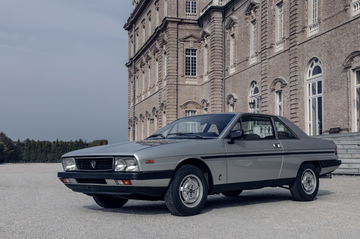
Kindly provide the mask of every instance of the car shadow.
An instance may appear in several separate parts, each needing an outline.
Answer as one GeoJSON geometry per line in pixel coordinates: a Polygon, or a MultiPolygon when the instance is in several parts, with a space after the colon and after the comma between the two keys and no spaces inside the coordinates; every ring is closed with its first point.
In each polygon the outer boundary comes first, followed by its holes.
{"type": "MultiPolygon", "coordinates": [[[[285,191],[270,192],[266,192],[246,191],[238,197],[228,197],[217,195],[209,196],[206,202],[203,212],[204,213],[217,209],[233,207],[246,206],[260,204],[271,203],[285,201],[293,201],[290,192],[283,190],[285,191]]],[[[95,204],[84,206],[86,209],[98,211],[118,213],[125,214],[148,215],[169,214],[169,212],[164,202],[162,201],[143,201],[133,200],[128,202],[129,203],[122,208],[118,209],[105,209],[100,207],[95,204]]],[[[317,199],[321,198],[321,197],[333,194],[333,192],[326,190],[319,190],[317,199]]]]}

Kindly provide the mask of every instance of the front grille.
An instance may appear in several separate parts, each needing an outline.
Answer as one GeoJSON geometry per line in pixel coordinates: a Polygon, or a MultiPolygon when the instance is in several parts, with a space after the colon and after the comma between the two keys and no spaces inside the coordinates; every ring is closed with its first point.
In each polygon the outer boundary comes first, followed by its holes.
{"type": "Polygon", "coordinates": [[[101,171],[112,170],[113,168],[113,158],[111,157],[107,157],[109,158],[76,158],[76,165],[78,170],[96,170],[101,171]]]}
{"type": "Polygon", "coordinates": [[[76,181],[81,184],[107,184],[105,179],[87,179],[77,178],[76,181]]]}

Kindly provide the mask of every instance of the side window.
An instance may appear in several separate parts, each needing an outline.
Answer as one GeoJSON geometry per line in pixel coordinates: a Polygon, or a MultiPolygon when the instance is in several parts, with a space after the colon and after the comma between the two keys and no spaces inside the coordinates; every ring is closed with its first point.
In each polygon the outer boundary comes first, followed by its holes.
{"type": "Polygon", "coordinates": [[[243,139],[248,140],[258,140],[275,139],[275,136],[272,124],[271,119],[267,117],[247,116],[243,118],[242,119],[242,128],[244,132],[243,139]]]}
{"type": "Polygon", "coordinates": [[[241,125],[239,121],[237,122],[236,123],[232,129],[231,131],[236,131],[241,129],[241,125]]]}
{"type": "Polygon", "coordinates": [[[280,139],[295,139],[297,138],[293,132],[289,130],[289,128],[282,122],[279,119],[275,118],[274,119],[275,125],[277,132],[279,140],[280,139]]]}

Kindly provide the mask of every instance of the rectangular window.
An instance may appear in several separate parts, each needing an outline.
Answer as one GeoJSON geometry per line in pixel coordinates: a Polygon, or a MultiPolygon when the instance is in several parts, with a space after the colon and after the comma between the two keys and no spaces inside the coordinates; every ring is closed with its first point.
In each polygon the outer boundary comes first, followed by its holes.
{"type": "Polygon", "coordinates": [[[152,33],[152,28],[151,15],[151,11],[149,11],[147,15],[148,15],[148,37],[150,37],[152,33]]]}
{"type": "Polygon", "coordinates": [[[185,115],[186,117],[191,116],[195,116],[196,114],[196,110],[185,110],[185,115]]]}
{"type": "Polygon", "coordinates": [[[358,133],[360,130],[360,69],[359,69],[354,72],[355,78],[355,79],[356,97],[356,102],[355,100],[356,108],[356,123],[358,133]]]}
{"type": "Polygon", "coordinates": [[[275,38],[276,43],[283,41],[284,35],[284,14],[283,7],[283,3],[281,0],[276,6],[276,19],[275,23],[276,29],[276,40],[275,38]]]}
{"type": "Polygon", "coordinates": [[[185,49],[185,76],[196,76],[197,74],[197,50],[195,49],[185,49]]]}
{"type": "Polygon", "coordinates": [[[282,91],[277,91],[276,93],[275,91],[276,97],[276,103],[275,101],[276,109],[276,114],[282,116],[283,116],[283,96],[282,91]]]}
{"type": "Polygon", "coordinates": [[[158,6],[156,9],[156,27],[159,26],[160,19],[159,8],[158,6]]]}
{"type": "Polygon", "coordinates": [[[197,11],[197,2],[194,0],[187,0],[185,4],[185,11],[186,15],[196,15],[197,11]]]}
{"type": "Polygon", "coordinates": [[[158,90],[159,74],[159,63],[158,59],[155,59],[155,63],[154,74],[155,84],[155,88],[156,92],[158,90]]]}
{"type": "Polygon", "coordinates": [[[235,72],[235,34],[233,33],[229,33],[230,36],[228,37],[230,38],[229,45],[229,73],[231,74],[235,72]]]}
{"type": "Polygon", "coordinates": [[[352,16],[356,16],[356,15],[360,14],[360,0],[352,0],[351,6],[352,10],[352,16]]]}
{"type": "Polygon", "coordinates": [[[145,27],[146,29],[145,24],[145,19],[143,19],[142,22],[142,43],[144,44],[146,41],[146,30],[145,27]]]}
{"type": "Polygon", "coordinates": [[[163,49],[162,66],[162,72],[163,86],[167,85],[166,84],[167,70],[167,54],[165,49],[165,45],[163,49]]]}
{"type": "Polygon", "coordinates": [[[139,48],[139,31],[138,27],[135,31],[135,37],[134,41],[135,49],[135,53],[139,48]]]}
{"type": "Polygon", "coordinates": [[[319,28],[319,0],[309,0],[308,3],[308,34],[309,36],[318,32],[319,28]]]}
{"type": "Polygon", "coordinates": [[[259,117],[247,116],[243,118],[242,119],[242,128],[244,132],[243,138],[246,140],[258,140],[271,139],[275,139],[275,136],[272,124],[271,119],[267,117],[259,117]]]}
{"type": "MultiPolygon", "coordinates": [[[[199,132],[200,126],[198,122],[186,122],[186,132],[192,133],[199,132]]],[[[193,116],[197,115],[197,114],[196,110],[185,110],[185,115],[186,117],[193,116]]]]}
{"type": "Polygon", "coordinates": [[[256,20],[252,20],[250,24],[250,64],[256,62],[256,45],[257,39],[257,25],[256,20]]]}

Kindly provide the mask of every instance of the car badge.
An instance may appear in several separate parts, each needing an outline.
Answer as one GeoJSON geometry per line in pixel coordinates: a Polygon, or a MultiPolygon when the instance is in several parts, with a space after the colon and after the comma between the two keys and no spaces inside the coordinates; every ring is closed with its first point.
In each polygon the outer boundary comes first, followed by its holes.
{"type": "Polygon", "coordinates": [[[96,165],[96,161],[94,160],[93,159],[90,163],[92,168],[95,169],[96,165]]]}

